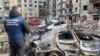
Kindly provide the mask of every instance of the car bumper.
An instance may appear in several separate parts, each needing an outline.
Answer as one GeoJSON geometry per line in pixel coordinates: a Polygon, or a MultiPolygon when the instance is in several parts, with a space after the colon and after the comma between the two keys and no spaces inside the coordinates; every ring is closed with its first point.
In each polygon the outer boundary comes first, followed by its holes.
{"type": "Polygon", "coordinates": [[[96,55],[100,55],[100,52],[98,51],[92,51],[94,52],[88,51],[83,51],[82,53],[86,55],[91,55],[95,56],[96,55]]]}

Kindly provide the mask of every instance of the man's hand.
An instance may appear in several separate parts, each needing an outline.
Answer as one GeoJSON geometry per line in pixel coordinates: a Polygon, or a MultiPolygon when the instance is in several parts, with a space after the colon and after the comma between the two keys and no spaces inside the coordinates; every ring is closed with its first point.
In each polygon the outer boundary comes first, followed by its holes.
{"type": "Polygon", "coordinates": [[[27,35],[30,37],[33,35],[31,33],[27,35]]]}

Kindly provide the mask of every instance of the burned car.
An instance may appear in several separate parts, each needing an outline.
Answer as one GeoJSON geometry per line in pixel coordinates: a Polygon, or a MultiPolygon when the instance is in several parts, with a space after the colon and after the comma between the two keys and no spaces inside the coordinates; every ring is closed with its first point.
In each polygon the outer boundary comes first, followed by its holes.
{"type": "Polygon", "coordinates": [[[95,40],[92,35],[85,33],[79,32],[75,32],[76,34],[77,39],[80,44],[80,50],[83,55],[93,55],[91,56],[96,55],[100,56],[100,42],[99,41],[95,41],[95,40]]]}
{"type": "Polygon", "coordinates": [[[57,36],[59,37],[56,39],[56,40],[58,47],[66,53],[66,56],[79,56],[79,44],[74,34],[73,33],[72,29],[71,31],[63,31],[59,32],[57,36]]]}
{"type": "Polygon", "coordinates": [[[35,56],[66,56],[70,55],[74,56],[78,56],[79,51],[78,53],[79,49],[79,45],[73,33],[72,32],[74,31],[68,30],[69,31],[63,30],[65,31],[61,30],[57,31],[58,30],[52,30],[45,33],[45,34],[40,37],[33,37],[33,41],[32,41],[34,45],[32,46],[35,46],[35,56]]]}

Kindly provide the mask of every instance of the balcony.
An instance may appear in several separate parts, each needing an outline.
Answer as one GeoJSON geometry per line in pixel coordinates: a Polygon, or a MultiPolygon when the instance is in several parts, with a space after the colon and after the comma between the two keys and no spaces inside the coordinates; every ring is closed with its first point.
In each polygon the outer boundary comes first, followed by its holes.
{"type": "Polygon", "coordinates": [[[59,3],[58,4],[58,5],[67,4],[65,3],[67,2],[63,1],[59,3]]]}
{"type": "Polygon", "coordinates": [[[5,3],[4,6],[5,7],[10,7],[10,4],[9,3],[5,3]]]}
{"type": "Polygon", "coordinates": [[[100,14],[100,10],[98,9],[90,9],[87,11],[91,14],[95,13],[100,14]]]}
{"type": "Polygon", "coordinates": [[[99,2],[100,4],[100,0],[90,0],[91,3],[98,3],[99,2]]]}
{"type": "Polygon", "coordinates": [[[71,4],[66,4],[66,7],[69,8],[73,8],[73,5],[71,4]]]}
{"type": "Polygon", "coordinates": [[[65,8],[62,8],[58,9],[58,11],[62,11],[67,9],[65,8]]]}
{"type": "Polygon", "coordinates": [[[59,17],[66,17],[66,15],[59,15],[59,17]]]}

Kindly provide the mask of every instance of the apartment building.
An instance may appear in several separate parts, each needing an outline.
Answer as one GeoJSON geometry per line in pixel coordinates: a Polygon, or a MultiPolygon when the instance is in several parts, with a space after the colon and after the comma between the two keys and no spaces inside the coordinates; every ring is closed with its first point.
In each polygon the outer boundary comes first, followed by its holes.
{"type": "Polygon", "coordinates": [[[0,0],[0,19],[6,19],[4,18],[8,17],[9,13],[10,10],[13,5],[17,5],[17,0],[0,0]]]}
{"type": "Polygon", "coordinates": [[[21,6],[23,18],[24,17],[27,19],[36,17],[34,18],[37,18],[39,17],[39,12],[38,14],[39,10],[38,3],[38,0],[17,0],[17,4],[20,6],[21,6]]]}
{"type": "Polygon", "coordinates": [[[3,2],[4,1],[0,0],[0,19],[4,18],[2,17],[3,15],[3,4],[2,6],[3,2]]]}
{"type": "Polygon", "coordinates": [[[100,0],[89,0],[90,4],[88,4],[92,6],[89,6],[88,11],[88,12],[91,16],[93,19],[94,20],[98,20],[96,21],[100,20],[100,0]]]}
{"type": "Polygon", "coordinates": [[[60,19],[64,19],[66,16],[66,9],[67,11],[66,6],[66,0],[56,0],[57,2],[56,7],[57,13],[56,13],[58,18],[60,19]]]}
{"type": "Polygon", "coordinates": [[[42,19],[47,17],[48,15],[48,8],[47,10],[48,6],[48,0],[39,0],[39,18],[41,18],[42,19]]]}
{"type": "Polygon", "coordinates": [[[42,14],[45,12],[41,13],[40,14],[40,9],[42,8],[43,10],[41,10],[42,12],[43,11],[45,7],[46,8],[45,6],[46,2],[46,0],[4,0],[0,0],[0,13],[1,11],[0,16],[1,19],[7,17],[8,17],[9,13],[9,12],[11,9],[11,7],[15,5],[19,5],[21,7],[22,11],[21,12],[23,17],[27,19],[32,18],[39,18],[40,15],[44,15],[42,14]],[[42,1],[42,3],[41,5],[41,1],[42,1]],[[41,6],[43,7],[40,6],[43,5],[41,6]]]}
{"type": "Polygon", "coordinates": [[[100,0],[72,0],[73,8],[73,17],[76,18],[80,18],[90,20],[94,20],[92,19],[96,20],[100,19],[100,8],[99,10],[100,6],[100,0]]]}
{"type": "Polygon", "coordinates": [[[56,16],[56,0],[48,0],[48,5],[49,9],[48,7],[49,13],[49,18],[54,19],[56,16]]]}
{"type": "Polygon", "coordinates": [[[72,16],[72,6],[73,8],[72,4],[72,0],[55,0],[57,1],[56,4],[56,15],[57,13],[56,17],[60,19],[66,19],[70,17],[68,16],[72,16]]]}
{"type": "Polygon", "coordinates": [[[18,0],[18,5],[20,5],[22,9],[22,13],[23,17],[27,18],[25,19],[34,18],[40,18],[41,16],[45,16],[47,14],[43,13],[46,11],[46,0],[18,0]]]}

